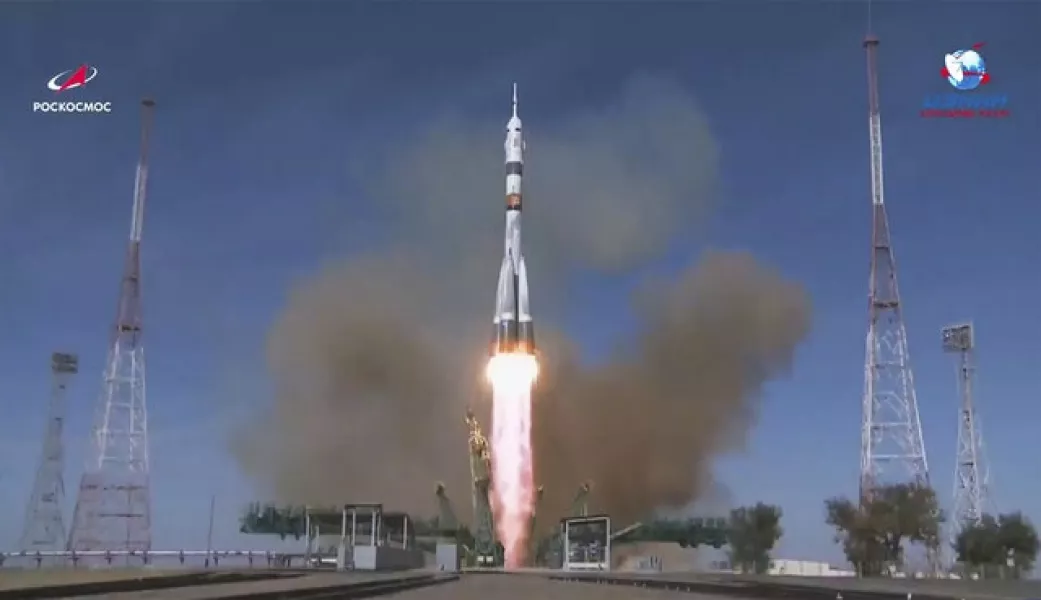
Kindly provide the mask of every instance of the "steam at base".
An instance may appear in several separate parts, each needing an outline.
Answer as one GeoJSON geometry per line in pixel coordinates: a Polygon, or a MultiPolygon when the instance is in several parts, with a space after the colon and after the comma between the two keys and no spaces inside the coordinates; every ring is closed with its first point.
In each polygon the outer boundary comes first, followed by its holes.
{"type": "Polygon", "coordinates": [[[526,560],[528,530],[534,502],[533,464],[531,440],[532,406],[532,387],[538,372],[537,360],[531,354],[497,354],[488,361],[487,373],[493,393],[491,454],[492,460],[492,504],[497,535],[504,548],[505,567],[511,568],[523,566],[526,560]]]}

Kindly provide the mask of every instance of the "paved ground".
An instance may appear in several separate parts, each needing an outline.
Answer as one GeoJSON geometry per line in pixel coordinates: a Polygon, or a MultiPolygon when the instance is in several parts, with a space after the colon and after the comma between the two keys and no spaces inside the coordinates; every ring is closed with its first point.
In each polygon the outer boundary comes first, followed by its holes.
{"type": "MultiPolygon", "coordinates": [[[[484,574],[464,575],[462,581],[402,593],[392,596],[401,600],[467,600],[471,597],[478,598],[541,600],[645,600],[719,600],[723,597],[615,586],[547,581],[543,573],[532,572],[527,574],[484,574]]],[[[723,582],[751,579],[773,584],[800,586],[820,586],[845,590],[865,590],[950,596],[967,600],[1012,600],[1041,599],[1041,581],[979,581],[858,580],[851,578],[758,577],[738,578],[726,575],[681,573],[635,574],[614,573],[615,577],[661,578],[675,581],[692,580],[723,582]]],[[[400,578],[402,574],[330,573],[311,574],[292,579],[219,584],[91,596],[95,600],[205,600],[227,594],[242,594],[254,591],[272,591],[337,585],[363,581],[400,578]]],[[[0,569],[0,590],[34,586],[83,583],[117,579],[140,578],[188,573],[193,571],[169,569],[107,569],[103,570],[69,569],[14,570],[0,569]]],[[[735,596],[727,594],[727,600],[735,600],[735,596]]]]}
{"type": "Polygon", "coordinates": [[[848,577],[821,578],[792,576],[740,576],[706,573],[658,573],[654,574],[612,573],[613,577],[653,578],[677,581],[698,581],[729,582],[752,581],[776,585],[823,587],[844,590],[891,592],[903,594],[923,594],[951,597],[968,600],[1020,600],[1041,599],[1041,581],[1032,580],[1014,581],[993,580],[981,581],[928,579],[924,580],[894,579],[881,578],[863,579],[848,577]]]}
{"type": "Polygon", "coordinates": [[[100,569],[96,570],[63,568],[19,569],[0,568],[0,590],[56,585],[86,583],[115,580],[120,580],[185,574],[194,572],[190,570],[172,569],[145,569],[139,568],[117,569],[100,569]]]}
{"type": "MultiPolygon", "coordinates": [[[[266,592],[296,590],[311,588],[319,588],[363,582],[402,578],[409,575],[400,573],[337,573],[333,572],[308,575],[291,578],[249,582],[229,583],[129,592],[74,597],[70,597],[71,600],[79,598],[86,600],[208,600],[230,595],[243,595],[253,592],[266,592]]],[[[412,575],[422,575],[426,573],[416,572],[412,575]]]]}
{"type": "MultiPolygon", "coordinates": [[[[642,589],[625,586],[614,586],[577,583],[554,582],[535,575],[469,575],[457,582],[404,592],[384,597],[395,600],[719,600],[720,597],[642,589]]],[[[725,600],[735,600],[732,596],[725,600]]]]}

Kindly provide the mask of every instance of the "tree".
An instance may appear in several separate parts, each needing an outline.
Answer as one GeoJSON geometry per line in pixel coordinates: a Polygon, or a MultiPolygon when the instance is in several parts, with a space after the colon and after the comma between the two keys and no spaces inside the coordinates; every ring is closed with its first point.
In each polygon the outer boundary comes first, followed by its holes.
{"type": "Polygon", "coordinates": [[[905,541],[921,543],[928,548],[938,548],[940,527],[944,519],[933,490],[925,485],[911,483],[879,486],[859,506],[845,498],[833,498],[826,501],[826,521],[836,529],[836,541],[842,543],[846,557],[862,576],[881,575],[891,568],[899,568],[903,563],[905,541]]]}
{"type": "Polygon", "coordinates": [[[984,514],[978,523],[968,523],[963,526],[955,540],[954,547],[958,560],[972,572],[983,577],[1007,576],[1013,578],[1019,578],[1023,573],[1031,571],[1035,563],[1041,544],[1037,531],[1031,522],[1019,512],[996,516],[984,514]]]}
{"type": "Polygon", "coordinates": [[[741,507],[731,511],[725,539],[730,547],[730,563],[745,573],[764,573],[769,569],[770,553],[784,532],[780,525],[781,508],[760,502],[753,506],[741,507]]]}
{"type": "Polygon", "coordinates": [[[1020,512],[1001,515],[998,520],[999,526],[999,539],[1007,557],[1012,562],[1010,575],[1014,578],[1018,578],[1024,573],[1029,573],[1033,569],[1041,544],[1037,531],[1032,522],[1020,512]]]}
{"type": "Polygon", "coordinates": [[[1003,552],[1000,546],[998,521],[994,516],[985,514],[978,523],[964,523],[954,542],[954,549],[957,560],[965,566],[968,571],[983,577],[988,577],[997,573],[1004,559],[1003,552]]]}
{"type": "Polygon", "coordinates": [[[843,543],[843,553],[861,576],[872,576],[882,574],[885,565],[888,561],[887,551],[876,531],[876,527],[872,524],[870,512],[854,504],[846,498],[833,498],[826,501],[827,523],[836,529],[835,541],[843,543]]]}

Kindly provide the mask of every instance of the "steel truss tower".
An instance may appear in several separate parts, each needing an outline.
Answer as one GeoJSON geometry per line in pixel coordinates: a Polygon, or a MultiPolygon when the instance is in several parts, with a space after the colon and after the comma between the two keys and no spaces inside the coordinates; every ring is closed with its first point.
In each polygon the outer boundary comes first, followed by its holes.
{"type": "Polygon", "coordinates": [[[65,419],[66,391],[72,378],[78,371],[78,358],[76,354],[55,353],[51,355],[52,389],[49,401],[47,422],[41,458],[36,474],[33,489],[26,512],[24,525],[19,548],[27,552],[61,550],[65,543],[66,532],[63,516],[65,498],[64,477],[65,457],[63,440],[65,419]]]}
{"type": "Polygon", "coordinates": [[[500,566],[501,558],[497,549],[497,543],[495,535],[494,519],[490,503],[491,475],[491,460],[488,442],[474,414],[468,410],[466,416],[472,485],[472,501],[474,514],[473,519],[474,551],[476,566],[483,567],[500,566]]]}
{"type": "Polygon", "coordinates": [[[873,228],[869,291],[869,325],[866,342],[865,381],[862,403],[862,426],[860,480],[860,501],[869,499],[874,488],[890,475],[888,467],[896,463],[903,467],[904,478],[925,485],[929,485],[929,471],[908,351],[907,339],[897,282],[896,265],[892,247],[883,191],[882,145],[877,74],[877,38],[869,34],[864,43],[867,53],[869,89],[869,116],[873,228]]]}
{"type": "Polygon", "coordinates": [[[144,347],[142,341],[142,317],[140,251],[148,172],[148,145],[154,101],[144,100],[142,104],[141,150],[136,173],[131,228],[117,311],[92,433],[91,454],[80,483],[68,545],[69,550],[125,550],[146,551],[151,549],[151,507],[145,377],[144,347]]]}
{"type": "Polygon", "coordinates": [[[974,331],[972,323],[963,323],[942,328],[943,351],[958,354],[958,386],[961,398],[953,497],[953,517],[950,535],[953,543],[964,526],[978,524],[987,506],[989,475],[985,458],[982,434],[974,405],[973,388],[975,371],[974,354],[974,331]]]}

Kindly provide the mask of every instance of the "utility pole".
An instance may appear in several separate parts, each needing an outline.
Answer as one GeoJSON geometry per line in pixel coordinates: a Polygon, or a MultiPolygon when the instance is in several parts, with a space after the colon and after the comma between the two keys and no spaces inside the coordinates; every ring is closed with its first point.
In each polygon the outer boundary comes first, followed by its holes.
{"type": "Polygon", "coordinates": [[[140,253],[148,174],[148,146],[154,101],[147,99],[142,102],[141,149],[136,173],[131,227],[117,310],[93,428],[91,454],[80,483],[68,545],[73,551],[110,550],[147,551],[151,549],[151,505],[142,308],[140,253]]]}
{"type": "Polygon", "coordinates": [[[63,514],[65,500],[64,477],[65,460],[64,441],[64,428],[66,416],[66,394],[69,383],[78,370],[78,355],[56,352],[51,355],[52,388],[49,402],[46,428],[40,460],[36,474],[32,493],[26,511],[20,546],[21,550],[27,552],[61,550],[65,543],[66,533],[63,514]]]}
{"type": "Polygon", "coordinates": [[[207,554],[205,561],[205,566],[209,568],[210,561],[212,557],[213,551],[212,541],[215,509],[216,496],[214,494],[211,499],[209,514],[209,519],[206,544],[207,554]]]}

